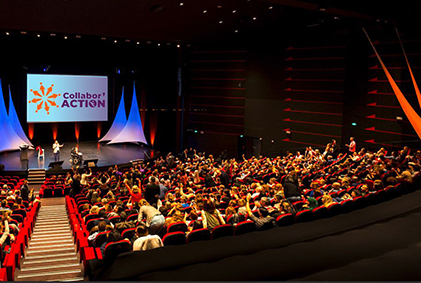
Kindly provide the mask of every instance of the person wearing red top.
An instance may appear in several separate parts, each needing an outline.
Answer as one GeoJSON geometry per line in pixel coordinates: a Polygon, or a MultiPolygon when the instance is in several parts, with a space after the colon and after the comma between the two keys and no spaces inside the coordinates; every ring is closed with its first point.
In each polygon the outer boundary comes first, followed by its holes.
{"type": "Polygon", "coordinates": [[[131,196],[130,202],[132,203],[139,202],[142,198],[141,192],[139,188],[135,184],[131,189],[130,187],[127,183],[126,181],[125,183],[126,187],[128,190],[131,196]]]}

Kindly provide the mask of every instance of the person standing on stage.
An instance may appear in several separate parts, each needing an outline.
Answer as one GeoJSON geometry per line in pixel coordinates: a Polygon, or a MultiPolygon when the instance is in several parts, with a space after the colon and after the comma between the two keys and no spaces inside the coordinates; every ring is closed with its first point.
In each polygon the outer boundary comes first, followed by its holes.
{"type": "Polygon", "coordinates": [[[356,152],[356,143],[353,137],[350,137],[350,142],[349,146],[348,144],[344,145],[347,146],[349,149],[349,153],[352,154],[356,152]]]}
{"type": "Polygon", "coordinates": [[[63,147],[64,145],[65,144],[60,145],[56,139],[55,141],[52,147],[53,147],[53,150],[55,162],[58,162],[60,158],[60,147],[63,147]]]}

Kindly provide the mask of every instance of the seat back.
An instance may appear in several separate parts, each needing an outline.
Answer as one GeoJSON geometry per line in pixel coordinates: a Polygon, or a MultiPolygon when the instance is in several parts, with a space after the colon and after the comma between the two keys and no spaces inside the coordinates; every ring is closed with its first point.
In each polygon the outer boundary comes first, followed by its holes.
{"type": "Polygon", "coordinates": [[[199,241],[203,241],[210,240],[211,236],[211,232],[207,229],[203,228],[199,229],[194,230],[187,235],[187,243],[189,243],[199,241]]]}
{"type": "Polygon", "coordinates": [[[223,225],[219,225],[213,228],[212,232],[211,233],[211,240],[214,240],[222,237],[231,236],[233,235],[233,226],[229,224],[225,224],[223,225]]]}
{"type": "Polygon", "coordinates": [[[167,229],[167,233],[176,232],[176,231],[180,231],[185,233],[187,231],[187,227],[186,223],[182,222],[177,222],[169,225],[167,229]]]}
{"type": "Polygon", "coordinates": [[[89,220],[99,218],[99,214],[94,213],[86,215],[85,219],[85,223],[87,223],[89,220]]]}
{"type": "Polygon", "coordinates": [[[247,220],[249,221],[244,221],[237,224],[234,230],[234,236],[237,236],[255,231],[256,231],[256,226],[254,223],[254,222],[247,220]]]}
{"type": "Polygon", "coordinates": [[[311,220],[312,219],[312,215],[311,211],[307,209],[308,210],[303,210],[299,212],[295,215],[295,221],[296,223],[301,222],[307,222],[311,220]]]}
{"type": "Polygon", "coordinates": [[[101,247],[103,243],[107,242],[107,238],[109,233],[111,232],[109,231],[103,231],[105,232],[101,232],[96,235],[94,243],[95,243],[94,246],[97,247],[101,247]]]}
{"type": "Polygon", "coordinates": [[[123,232],[121,234],[123,239],[127,239],[131,240],[135,234],[136,228],[130,228],[123,230],[123,232]]]}
{"type": "Polygon", "coordinates": [[[131,215],[127,217],[127,221],[136,221],[138,218],[138,214],[131,214],[131,215]]]}
{"type": "Polygon", "coordinates": [[[113,261],[117,258],[117,256],[123,253],[132,251],[131,250],[131,245],[130,241],[124,240],[120,240],[120,241],[109,243],[105,246],[104,256],[104,260],[108,262],[113,261]]]}
{"type": "Polygon", "coordinates": [[[278,226],[286,226],[294,224],[295,220],[293,215],[291,213],[287,213],[285,214],[279,215],[276,220],[278,226]]]}
{"type": "Polygon", "coordinates": [[[114,224],[114,225],[120,222],[121,220],[120,216],[116,215],[118,216],[114,216],[109,218],[110,222],[114,224]]]}
{"type": "Polygon", "coordinates": [[[176,232],[168,233],[164,236],[163,241],[164,246],[175,245],[181,245],[186,244],[186,237],[184,232],[178,231],[176,232]]]}

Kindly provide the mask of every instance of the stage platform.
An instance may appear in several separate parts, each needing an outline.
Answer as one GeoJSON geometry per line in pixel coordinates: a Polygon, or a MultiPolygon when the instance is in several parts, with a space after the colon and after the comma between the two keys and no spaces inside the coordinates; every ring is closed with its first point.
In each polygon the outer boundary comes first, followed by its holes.
{"type": "MultiPolygon", "coordinates": [[[[59,142],[65,146],[61,148],[60,157],[60,161],[64,161],[62,167],[63,170],[71,169],[71,164],[69,161],[71,148],[78,146],[79,150],[83,155],[83,160],[94,159],[98,159],[97,167],[111,166],[117,164],[123,164],[130,163],[130,160],[143,159],[145,160],[152,159],[159,156],[159,151],[142,145],[130,144],[129,143],[121,144],[106,145],[106,143],[99,143],[95,141],[79,142],[81,143],[71,142],[63,142],[59,142]]],[[[52,148],[52,144],[44,144],[40,146],[45,150],[45,160],[41,159],[38,159],[38,151],[34,150],[29,150],[28,155],[28,161],[20,161],[20,151],[6,152],[0,153],[0,164],[4,164],[5,168],[5,171],[25,171],[28,169],[44,169],[49,170],[48,166],[50,162],[54,162],[54,156],[52,148]]]]}

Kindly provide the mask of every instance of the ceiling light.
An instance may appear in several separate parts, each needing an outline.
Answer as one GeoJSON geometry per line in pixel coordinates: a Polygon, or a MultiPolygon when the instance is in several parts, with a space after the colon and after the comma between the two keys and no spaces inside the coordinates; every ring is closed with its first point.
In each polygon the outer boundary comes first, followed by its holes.
{"type": "Polygon", "coordinates": [[[180,6],[183,6],[185,4],[182,2],[181,1],[180,6]]]}
{"type": "Polygon", "coordinates": [[[177,48],[180,48],[180,46],[181,45],[177,44],[177,48]]]}
{"type": "Polygon", "coordinates": [[[40,37],[40,34],[37,34],[37,37],[40,37]]]}
{"type": "Polygon", "coordinates": [[[269,6],[269,9],[272,10],[273,8],[273,6],[269,6]]]}
{"type": "Polygon", "coordinates": [[[64,36],[64,39],[67,39],[67,36],[64,36]]]}
{"type": "Polygon", "coordinates": [[[23,34],[27,34],[27,32],[26,31],[22,31],[19,33],[23,34]]]}
{"type": "Polygon", "coordinates": [[[147,41],[147,44],[151,44],[151,41],[147,41]]]}
{"type": "Polygon", "coordinates": [[[8,32],[4,33],[7,35],[10,35],[10,33],[8,32]]]}
{"type": "Polygon", "coordinates": [[[138,45],[141,43],[139,42],[135,43],[138,45]]]}
{"type": "Polygon", "coordinates": [[[159,43],[156,45],[160,46],[160,43],[159,43]]]}
{"type": "Polygon", "coordinates": [[[207,10],[203,10],[203,13],[207,13],[207,10]]]}
{"type": "Polygon", "coordinates": [[[238,11],[234,10],[233,9],[232,13],[236,13],[238,11]]]}
{"type": "Polygon", "coordinates": [[[117,43],[117,40],[114,40],[114,43],[117,43]]]}
{"type": "Polygon", "coordinates": [[[130,39],[126,39],[125,42],[130,42],[130,39]]]}
{"type": "Polygon", "coordinates": [[[106,37],[101,37],[101,40],[106,40],[106,37]]]}
{"type": "Polygon", "coordinates": [[[325,7],[321,7],[320,6],[319,11],[323,12],[327,10],[326,9],[325,7]]]}
{"type": "Polygon", "coordinates": [[[233,31],[236,33],[238,33],[238,30],[233,31]]]}
{"type": "Polygon", "coordinates": [[[218,22],[221,24],[224,22],[222,20],[218,22]]]}
{"type": "Polygon", "coordinates": [[[253,20],[257,20],[257,17],[253,17],[253,20]]]}
{"type": "Polygon", "coordinates": [[[81,36],[80,35],[76,35],[76,38],[81,38],[81,36]]]}
{"type": "Polygon", "coordinates": [[[219,9],[223,7],[220,5],[217,6],[218,10],[219,9]]]}
{"type": "Polygon", "coordinates": [[[51,33],[50,36],[56,36],[56,34],[55,33],[51,33]]]}
{"type": "Polygon", "coordinates": [[[340,18],[335,16],[334,19],[335,20],[339,20],[340,18]]]}

